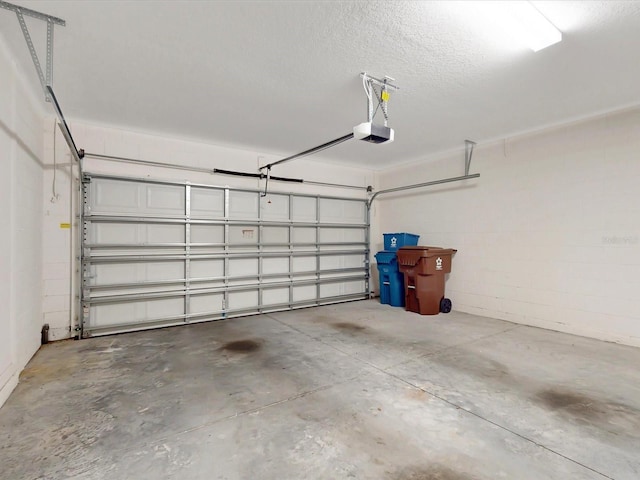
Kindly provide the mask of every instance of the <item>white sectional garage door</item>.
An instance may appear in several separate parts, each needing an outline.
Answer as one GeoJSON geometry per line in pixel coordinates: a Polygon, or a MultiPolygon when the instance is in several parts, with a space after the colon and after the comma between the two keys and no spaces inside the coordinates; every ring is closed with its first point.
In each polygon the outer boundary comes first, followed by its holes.
{"type": "Polygon", "coordinates": [[[91,336],[231,317],[368,298],[368,230],[365,200],[277,193],[262,197],[258,191],[213,186],[127,178],[90,174],[83,180],[82,297],[82,336],[91,336]]]}

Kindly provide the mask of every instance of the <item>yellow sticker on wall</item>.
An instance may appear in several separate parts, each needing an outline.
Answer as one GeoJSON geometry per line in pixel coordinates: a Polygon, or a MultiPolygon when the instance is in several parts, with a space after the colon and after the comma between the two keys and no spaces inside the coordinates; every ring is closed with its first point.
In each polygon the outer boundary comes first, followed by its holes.
{"type": "Polygon", "coordinates": [[[60,228],[63,229],[69,229],[71,228],[71,224],[69,223],[60,223],[60,228]]]}

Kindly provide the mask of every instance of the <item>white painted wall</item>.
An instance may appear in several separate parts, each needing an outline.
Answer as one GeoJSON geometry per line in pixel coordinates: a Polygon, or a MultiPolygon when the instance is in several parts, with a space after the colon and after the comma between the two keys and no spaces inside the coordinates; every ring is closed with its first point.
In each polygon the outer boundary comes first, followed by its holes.
{"type": "Polygon", "coordinates": [[[40,344],[40,332],[42,324],[41,293],[42,186],[43,168],[41,161],[43,154],[42,120],[44,116],[43,101],[25,86],[30,85],[10,54],[4,39],[0,34],[0,157],[2,169],[0,177],[0,223],[3,227],[0,239],[0,403],[1,406],[17,384],[19,373],[37,350],[40,344]]]}
{"type": "MultiPolygon", "coordinates": [[[[479,179],[384,197],[377,201],[373,218],[385,232],[406,231],[421,234],[420,244],[458,248],[447,284],[447,292],[456,310],[607,340],[640,346],[640,197],[638,193],[640,182],[640,108],[476,147],[470,172],[482,173],[479,179]]],[[[378,173],[381,189],[459,175],[464,172],[464,152],[457,153],[378,173]]]]}
{"type": "MultiPolygon", "coordinates": [[[[76,294],[75,275],[77,264],[71,265],[73,242],[77,238],[77,169],[73,167],[73,180],[70,174],[70,155],[60,132],[55,136],[57,199],[52,192],[53,170],[54,118],[45,120],[46,164],[43,201],[44,217],[43,267],[44,283],[44,320],[50,324],[50,337],[54,340],[73,337],[76,320],[76,294]],[[73,223],[73,229],[60,228],[63,223],[73,223]]],[[[211,169],[216,168],[257,173],[257,167],[283,157],[246,150],[223,147],[191,140],[173,138],[121,128],[92,125],[78,121],[69,121],[77,147],[89,153],[108,155],[211,169]]],[[[163,179],[250,188],[263,188],[265,181],[156,167],[151,167],[92,159],[87,157],[84,162],[84,171],[122,176],[163,179]]],[[[300,159],[273,168],[272,175],[315,181],[366,186],[372,184],[374,176],[372,170],[344,167],[322,162],[322,156],[315,156],[314,160],[300,159]]],[[[271,182],[269,191],[299,192],[365,199],[366,191],[360,190],[271,182]]]]}

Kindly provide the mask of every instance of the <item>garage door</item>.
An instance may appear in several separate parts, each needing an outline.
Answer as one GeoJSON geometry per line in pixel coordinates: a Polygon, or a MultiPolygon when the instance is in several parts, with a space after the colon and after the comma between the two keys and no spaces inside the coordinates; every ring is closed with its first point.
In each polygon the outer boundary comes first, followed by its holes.
{"type": "Polygon", "coordinates": [[[215,186],[87,174],[83,180],[82,297],[82,333],[84,337],[211,320],[368,298],[368,231],[365,200],[273,192],[262,198],[259,191],[215,186]]]}

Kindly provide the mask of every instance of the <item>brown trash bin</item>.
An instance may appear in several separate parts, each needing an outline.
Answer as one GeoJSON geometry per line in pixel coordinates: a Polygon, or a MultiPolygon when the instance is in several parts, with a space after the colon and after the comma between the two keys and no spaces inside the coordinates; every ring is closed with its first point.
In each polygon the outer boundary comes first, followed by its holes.
{"type": "Polygon", "coordinates": [[[439,247],[423,246],[413,246],[409,247],[401,247],[397,252],[399,270],[404,274],[405,296],[405,306],[406,310],[426,315],[435,315],[441,312],[448,313],[451,309],[451,301],[444,297],[445,287],[445,274],[451,272],[452,256],[458,251],[454,249],[444,249],[439,247]]]}

